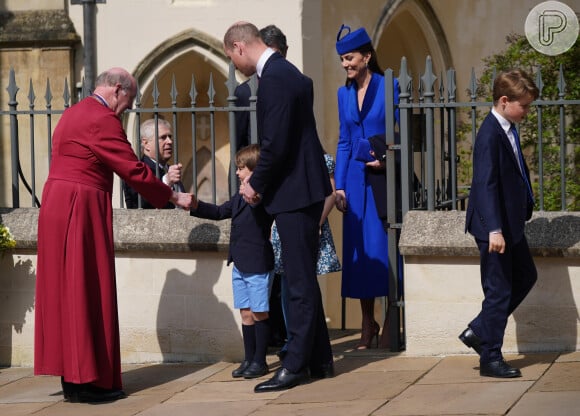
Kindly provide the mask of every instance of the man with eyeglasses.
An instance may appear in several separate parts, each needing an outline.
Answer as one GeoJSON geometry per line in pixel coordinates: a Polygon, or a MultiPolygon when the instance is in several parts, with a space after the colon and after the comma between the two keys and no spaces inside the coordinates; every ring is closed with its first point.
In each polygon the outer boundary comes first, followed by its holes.
{"type": "Polygon", "coordinates": [[[124,68],[111,68],[98,76],[94,93],[64,111],[53,133],[50,170],[43,191],[38,223],[38,250],[36,274],[35,311],[34,374],[60,376],[64,399],[68,402],[109,402],[126,397],[122,389],[120,340],[116,284],[112,197],[114,173],[145,195],[154,206],[162,208],[168,201],[185,209],[190,209],[192,195],[174,191],[158,179],[144,163],[138,160],[127,139],[120,116],[131,107],[137,93],[137,80],[124,68]]]}

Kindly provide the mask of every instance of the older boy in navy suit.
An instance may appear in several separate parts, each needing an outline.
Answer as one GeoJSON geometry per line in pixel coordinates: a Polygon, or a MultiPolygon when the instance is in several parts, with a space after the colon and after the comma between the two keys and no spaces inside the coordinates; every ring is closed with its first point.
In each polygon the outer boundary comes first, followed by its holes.
{"type": "Polygon", "coordinates": [[[540,94],[531,77],[520,69],[498,74],[493,87],[493,108],[483,122],[478,132],[473,153],[473,176],[466,220],[466,230],[474,236],[480,252],[482,286],[484,295],[481,312],[459,336],[460,340],[480,354],[480,376],[507,378],[522,376],[520,370],[510,366],[504,361],[501,350],[508,317],[524,299],[533,286],[537,278],[537,273],[524,232],[525,222],[530,219],[534,203],[528,168],[522,156],[518,134],[514,124],[522,121],[529,111],[530,105],[540,94]]]}
{"type": "MultiPolygon", "coordinates": [[[[243,197],[238,193],[222,205],[217,205],[198,201],[194,196],[190,215],[197,217],[216,220],[232,218],[228,264],[233,263],[232,280],[235,309],[240,309],[245,354],[245,358],[239,367],[232,372],[233,377],[255,378],[267,374],[269,370],[266,361],[266,354],[270,336],[269,313],[269,290],[274,268],[274,256],[270,238],[270,233],[273,220],[266,212],[262,204],[253,207],[244,201],[243,197]]],[[[251,174],[258,162],[260,149],[257,143],[240,149],[236,154],[237,174],[243,188],[245,181],[251,174]]]]}

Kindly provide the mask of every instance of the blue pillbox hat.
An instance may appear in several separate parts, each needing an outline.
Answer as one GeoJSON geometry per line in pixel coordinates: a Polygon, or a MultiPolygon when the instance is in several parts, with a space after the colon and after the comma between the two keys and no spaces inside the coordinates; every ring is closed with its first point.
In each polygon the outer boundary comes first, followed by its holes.
{"type": "Polygon", "coordinates": [[[364,28],[360,28],[351,33],[350,27],[343,24],[340,29],[337,35],[336,49],[339,55],[342,55],[357,49],[366,44],[371,43],[371,39],[364,28]],[[349,31],[345,35],[341,37],[343,31],[347,30],[349,31]]]}

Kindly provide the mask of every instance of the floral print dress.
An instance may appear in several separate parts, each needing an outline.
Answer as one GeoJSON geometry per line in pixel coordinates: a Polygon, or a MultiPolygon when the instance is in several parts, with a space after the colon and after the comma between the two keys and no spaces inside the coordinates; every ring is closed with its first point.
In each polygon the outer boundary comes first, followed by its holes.
{"type": "MultiPolygon", "coordinates": [[[[332,233],[328,219],[325,219],[321,229],[317,267],[317,274],[321,275],[339,271],[341,270],[341,265],[338,257],[336,251],[333,238],[332,233]]],[[[274,271],[278,274],[283,274],[284,270],[282,262],[281,248],[281,243],[275,222],[272,228],[271,238],[275,259],[275,266],[274,271]]],[[[334,174],[335,163],[333,157],[328,154],[324,154],[325,160],[328,171],[331,176],[334,174]]]]}

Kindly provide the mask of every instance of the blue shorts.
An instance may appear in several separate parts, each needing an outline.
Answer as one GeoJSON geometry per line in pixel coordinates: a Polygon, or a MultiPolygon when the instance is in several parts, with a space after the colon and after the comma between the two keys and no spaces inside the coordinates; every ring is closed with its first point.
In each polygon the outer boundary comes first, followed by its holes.
{"type": "Polygon", "coordinates": [[[238,270],[234,265],[232,273],[232,279],[234,302],[234,308],[239,309],[244,309],[248,308],[253,312],[269,312],[269,295],[274,273],[273,271],[264,274],[244,273],[238,270]]]}

